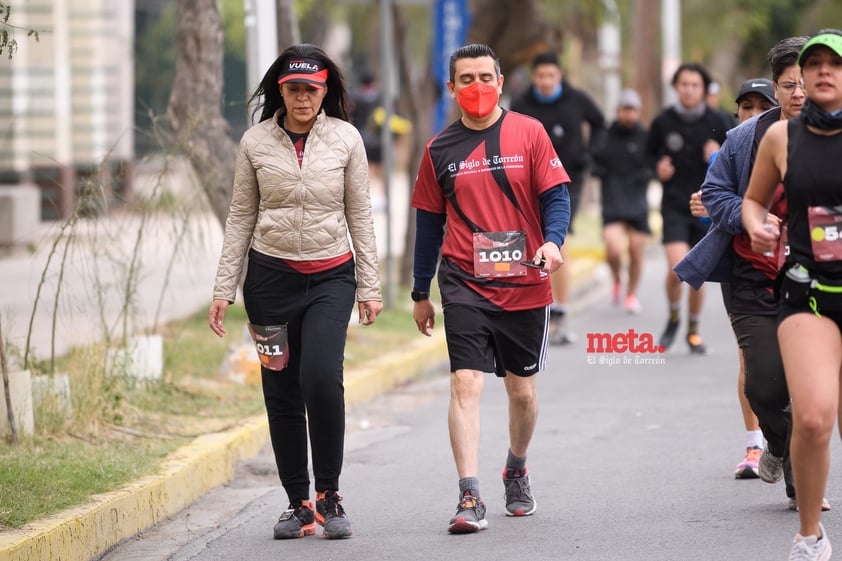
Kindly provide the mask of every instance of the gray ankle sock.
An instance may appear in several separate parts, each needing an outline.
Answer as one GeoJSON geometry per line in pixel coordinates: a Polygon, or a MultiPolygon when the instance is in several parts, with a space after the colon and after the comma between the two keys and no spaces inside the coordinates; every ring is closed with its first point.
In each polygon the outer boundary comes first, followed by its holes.
{"type": "Polygon", "coordinates": [[[477,477],[467,477],[459,480],[460,495],[464,495],[467,490],[472,495],[478,499],[480,498],[479,493],[479,485],[477,477]]]}
{"type": "Polygon", "coordinates": [[[506,464],[506,468],[515,471],[520,471],[521,473],[524,471],[526,464],[526,457],[519,457],[514,455],[510,448],[507,455],[506,464]]]}

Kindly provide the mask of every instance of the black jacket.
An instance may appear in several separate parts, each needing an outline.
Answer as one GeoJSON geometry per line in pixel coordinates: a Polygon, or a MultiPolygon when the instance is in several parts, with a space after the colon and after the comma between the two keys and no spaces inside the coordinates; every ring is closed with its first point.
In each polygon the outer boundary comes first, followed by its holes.
{"type": "Polygon", "coordinates": [[[584,141],[582,124],[588,123],[591,129],[590,138],[592,139],[605,128],[604,118],[601,111],[587,93],[572,86],[566,81],[562,79],[562,95],[553,103],[544,103],[537,99],[531,86],[521,97],[513,101],[510,110],[534,117],[543,124],[562,163],[567,170],[581,171],[590,166],[589,149],[584,141]]]}
{"type": "Polygon", "coordinates": [[[673,107],[668,108],[655,117],[650,126],[647,152],[651,160],[650,165],[654,168],[661,157],[668,154],[676,171],[672,178],[663,183],[662,207],[678,210],[690,216],[689,203],[691,194],[700,189],[705,177],[707,169],[703,147],[708,139],[716,140],[720,145],[725,141],[725,127],[720,116],[706,105],[704,114],[699,118],[690,121],[683,119],[673,107]]]}
{"type": "Polygon", "coordinates": [[[615,122],[606,130],[597,136],[592,144],[593,174],[601,179],[602,216],[614,219],[630,219],[648,216],[647,190],[649,181],[652,177],[652,169],[648,164],[646,151],[647,143],[647,130],[637,122],[631,129],[621,126],[615,122]]]}

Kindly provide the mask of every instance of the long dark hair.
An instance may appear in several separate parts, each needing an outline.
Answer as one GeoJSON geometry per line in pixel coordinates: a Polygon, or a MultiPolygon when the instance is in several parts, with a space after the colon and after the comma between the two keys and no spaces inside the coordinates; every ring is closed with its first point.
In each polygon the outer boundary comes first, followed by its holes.
{"type": "Polygon", "coordinates": [[[327,115],[349,121],[348,98],[345,87],[344,78],[337,64],[329,58],[325,52],[317,46],[310,44],[299,44],[288,47],[273,63],[266,72],[259,85],[248,100],[248,107],[254,106],[252,117],[260,111],[260,122],[272,118],[276,111],[284,106],[278,83],[278,77],[289,59],[303,57],[318,59],[328,71],[327,82],[327,93],[323,100],[322,107],[327,115]]]}

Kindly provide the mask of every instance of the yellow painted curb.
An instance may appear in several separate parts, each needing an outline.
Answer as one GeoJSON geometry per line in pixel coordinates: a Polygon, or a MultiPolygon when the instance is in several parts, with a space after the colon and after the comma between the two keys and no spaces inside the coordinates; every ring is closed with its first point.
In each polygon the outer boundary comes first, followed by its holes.
{"type": "Polygon", "coordinates": [[[368,400],[416,377],[448,358],[443,326],[433,331],[433,336],[428,338],[419,333],[418,341],[397,351],[385,353],[368,367],[356,369],[347,373],[344,381],[346,406],[350,407],[368,400]]]}
{"type": "Polygon", "coordinates": [[[604,247],[571,247],[568,251],[572,264],[581,259],[593,259],[599,261],[605,261],[605,252],[604,247]]]}
{"type": "Polygon", "coordinates": [[[583,257],[572,259],[570,264],[571,270],[571,284],[574,289],[582,287],[587,287],[593,283],[593,274],[597,266],[603,259],[592,256],[583,257]]]}
{"type": "MultiPolygon", "coordinates": [[[[120,542],[139,533],[183,509],[212,489],[231,481],[237,462],[256,455],[268,441],[268,424],[264,414],[246,420],[240,427],[225,432],[204,435],[174,452],[163,461],[160,474],[146,477],[117,491],[93,497],[88,504],[62,512],[58,515],[31,523],[20,529],[3,531],[0,535],[0,561],[86,561],[103,555],[120,542]]],[[[371,367],[346,371],[345,389],[347,406],[359,404],[423,373],[447,357],[443,329],[439,329],[431,339],[419,335],[418,342],[398,352],[386,353],[371,367]]]]}
{"type": "Polygon", "coordinates": [[[230,481],[238,461],[256,455],[268,440],[268,427],[265,416],[255,416],[236,429],[202,436],[171,454],[163,461],[161,474],[146,477],[117,491],[93,497],[91,502],[86,505],[65,511],[59,515],[31,523],[20,529],[4,531],[0,536],[0,561],[85,561],[102,555],[119,542],[138,533],[186,507],[212,488],[230,481]]]}

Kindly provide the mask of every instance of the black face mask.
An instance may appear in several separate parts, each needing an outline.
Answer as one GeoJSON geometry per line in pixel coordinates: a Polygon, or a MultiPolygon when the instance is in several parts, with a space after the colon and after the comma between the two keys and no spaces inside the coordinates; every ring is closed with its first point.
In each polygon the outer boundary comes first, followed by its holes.
{"type": "Polygon", "coordinates": [[[834,115],[825,111],[807,98],[802,106],[800,114],[801,119],[807,124],[821,130],[838,130],[842,129],[842,114],[834,115]]]}

